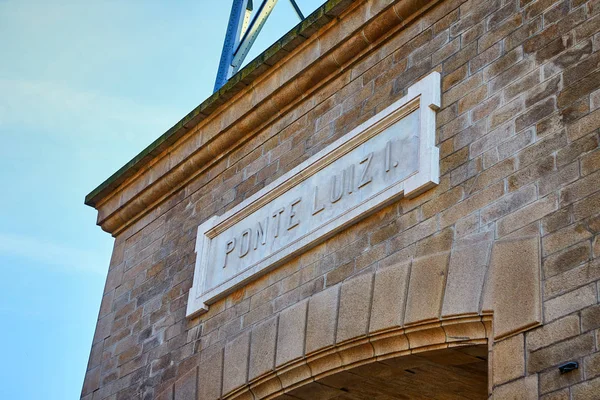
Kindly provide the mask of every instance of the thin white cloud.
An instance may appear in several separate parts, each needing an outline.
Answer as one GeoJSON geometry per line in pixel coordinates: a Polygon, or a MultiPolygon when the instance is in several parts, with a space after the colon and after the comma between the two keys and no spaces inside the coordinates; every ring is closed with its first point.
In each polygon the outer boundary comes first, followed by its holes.
{"type": "Polygon", "coordinates": [[[88,250],[70,247],[59,243],[49,241],[39,237],[18,235],[7,233],[0,233],[0,259],[4,256],[21,259],[35,267],[40,268],[46,268],[51,267],[66,272],[75,272],[90,273],[102,275],[106,274],[107,266],[105,263],[104,256],[88,250]]]}

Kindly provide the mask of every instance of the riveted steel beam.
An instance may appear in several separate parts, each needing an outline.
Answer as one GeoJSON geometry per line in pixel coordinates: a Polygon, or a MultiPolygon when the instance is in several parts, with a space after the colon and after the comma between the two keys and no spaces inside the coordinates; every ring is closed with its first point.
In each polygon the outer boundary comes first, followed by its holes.
{"type": "MultiPolygon", "coordinates": [[[[263,0],[257,10],[255,16],[251,19],[253,8],[252,0],[233,0],[232,8],[222,52],[216,80],[214,88],[214,92],[218,91],[239,69],[276,4],[278,0],[263,0]]],[[[293,7],[300,20],[304,20],[304,16],[301,11],[295,0],[290,0],[293,7]]]]}

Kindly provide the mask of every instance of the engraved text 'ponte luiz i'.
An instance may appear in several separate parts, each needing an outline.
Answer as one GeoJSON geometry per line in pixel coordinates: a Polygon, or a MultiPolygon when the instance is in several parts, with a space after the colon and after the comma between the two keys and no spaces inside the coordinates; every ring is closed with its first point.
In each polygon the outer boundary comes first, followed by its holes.
{"type": "Polygon", "coordinates": [[[212,217],[198,228],[196,247],[197,258],[187,312],[189,317],[207,310],[209,304],[293,257],[320,243],[337,232],[402,196],[416,195],[438,183],[439,175],[439,154],[435,144],[435,111],[440,105],[440,76],[434,72],[410,87],[405,96],[289,172],[222,216],[212,217]]]}

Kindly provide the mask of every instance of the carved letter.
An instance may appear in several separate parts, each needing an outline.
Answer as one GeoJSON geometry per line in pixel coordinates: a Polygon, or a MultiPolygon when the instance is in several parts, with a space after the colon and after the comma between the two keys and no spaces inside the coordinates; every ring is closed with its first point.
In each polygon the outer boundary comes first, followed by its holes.
{"type": "Polygon", "coordinates": [[[247,229],[242,232],[240,240],[240,253],[239,257],[241,258],[248,254],[250,248],[251,234],[252,233],[251,229],[247,229]]]}
{"type": "Polygon", "coordinates": [[[342,180],[339,185],[337,184],[338,176],[334,174],[331,178],[330,195],[330,199],[331,203],[334,203],[340,200],[343,194],[344,189],[343,185],[344,187],[343,174],[341,179],[342,180]]]}
{"type": "Polygon", "coordinates": [[[391,158],[391,141],[389,141],[386,143],[385,150],[385,162],[384,160],[385,170],[387,172],[389,172],[390,168],[391,158]]]}
{"type": "Polygon", "coordinates": [[[274,237],[278,237],[280,222],[279,224],[280,219],[280,215],[284,212],[284,208],[281,208],[274,213],[272,214],[273,218],[275,218],[274,237]]]}
{"type": "Polygon", "coordinates": [[[368,173],[369,168],[372,160],[373,153],[372,152],[368,154],[366,158],[362,160],[359,164],[365,164],[365,166],[362,172],[358,187],[359,188],[371,182],[372,178],[368,173]]]}
{"type": "Polygon", "coordinates": [[[293,220],[296,215],[296,210],[294,210],[294,206],[301,202],[301,198],[297,198],[290,203],[290,211],[289,216],[288,225],[287,229],[290,230],[295,227],[299,225],[300,222],[297,220],[293,220]]]}
{"type": "Polygon", "coordinates": [[[344,169],[344,174],[346,174],[347,172],[348,177],[347,182],[347,186],[348,194],[352,194],[354,187],[354,164],[351,164],[345,171],[344,169]]]}
{"type": "Polygon", "coordinates": [[[268,218],[265,218],[264,223],[264,230],[260,220],[257,224],[256,229],[256,240],[254,244],[254,250],[256,250],[258,246],[259,242],[263,245],[267,244],[266,243],[266,236],[268,224],[268,218]]]}
{"type": "Polygon", "coordinates": [[[237,239],[233,238],[226,243],[225,256],[223,267],[224,268],[226,267],[227,259],[228,254],[229,254],[234,250],[236,242],[236,240],[237,239]]]}
{"type": "Polygon", "coordinates": [[[324,204],[321,204],[320,207],[317,205],[318,201],[318,186],[315,186],[314,189],[313,205],[312,210],[312,215],[315,215],[320,212],[325,208],[324,204]]]}

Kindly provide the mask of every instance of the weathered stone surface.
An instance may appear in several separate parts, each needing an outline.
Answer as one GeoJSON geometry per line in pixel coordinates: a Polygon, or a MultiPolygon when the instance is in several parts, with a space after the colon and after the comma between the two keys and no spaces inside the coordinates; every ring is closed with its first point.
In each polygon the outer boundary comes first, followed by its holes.
{"type": "Polygon", "coordinates": [[[580,331],[579,327],[580,323],[578,315],[570,315],[561,319],[545,325],[526,334],[527,351],[531,352],[550,345],[562,340],[578,335],[580,331]]]}
{"type": "Polygon", "coordinates": [[[409,344],[408,339],[406,335],[393,335],[389,336],[377,337],[370,340],[373,347],[375,356],[383,356],[391,354],[397,354],[401,352],[408,352],[410,347],[409,344]]]}
{"type": "Polygon", "coordinates": [[[576,201],[584,198],[595,192],[596,192],[597,184],[600,178],[600,172],[595,172],[569,185],[560,191],[560,200],[563,205],[569,204],[576,201]]]}
{"type": "Polygon", "coordinates": [[[249,370],[248,380],[252,380],[268,372],[274,368],[277,334],[278,318],[274,317],[255,326],[252,331],[250,347],[249,370]]]}
{"type": "Polygon", "coordinates": [[[480,38],[478,43],[480,51],[489,47],[493,43],[502,39],[508,35],[522,24],[523,19],[521,14],[512,14],[511,16],[501,22],[499,22],[497,28],[492,30],[485,35],[480,38]]]}
{"type": "Polygon", "coordinates": [[[556,366],[562,362],[569,361],[590,353],[594,350],[595,346],[594,342],[595,340],[592,334],[588,333],[553,345],[530,353],[527,359],[527,373],[535,373],[550,367],[556,366]]]}
{"type": "Polygon", "coordinates": [[[596,288],[594,284],[591,284],[546,301],[544,305],[544,318],[545,322],[549,322],[596,303],[596,288]]]}
{"type": "Polygon", "coordinates": [[[558,201],[557,196],[553,194],[540,199],[509,214],[498,221],[497,222],[499,236],[503,236],[523,227],[542,218],[546,215],[551,213],[558,208],[558,201]]]}
{"type": "Polygon", "coordinates": [[[596,352],[584,358],[584,369],[588,378],[595,377],[600,375],[600,352],[596,352]]]}
{"type": "Polygon", "coordinates": [[[100,366],[87,371],[83,386],[82,392],[82,396],[92,392],[98,389],[100,384],[101,368],[100,366]]]}
{"type": "Polygon", "coordinates": [[[523,56],[522,52],[522,48],[518,47],[520,48],[513,49],[505,54],[497,60],[492,63],[484,69],[484,81],[488,81],[492,78],[503,72],[521,60],[523,56]]]}
{"type": "MultiPolygon", "coordinates": [[[[540,70],[535,70],[516,82],[511,84],[505,88],[504,93],[506,99],[512,99],[516,96],[527,91],[535,86],[540,83],[540,70]]],[[[518,100],[520,100],[521,108],[519,111],[525,110],[525,102],[521,95],[518,100]]]]}
{"type": "Polygon", "coordinates": [[[560,188],[569,184],[575,181],[579,178],[579,173],[578,162],[576,161],[557,170],[544,175],[543,178],[538,181],[538,188],[539,196],[545,196],[549,193],[553,192],[560,188]]]}
{"type": "Polygon", "coordinates": [[[581,157],[581,168],[583,176],[588,175],[600,169],[600,150],[596,150],[581,157]]]}
{"type": "Polygon", "coordinates": [[[418,258],[429,255],[450,251],[453,241],[454,233],[452,229],[447,228],[436,234],[422,240],[418,242],[416,248],[415,257],[418,258]]]}
{"type": "Polygon", "coordinates": [[[577,224],[573,224],[556,232],[546,236],[542,239],[543,253],[544,256],[549,255],[569,247],[577,243],[590,238],[592,234],[585,225],[579,223],[577,224]]]}
{"type": "Polygon", "coordinates": [[[527,166],[523,165],[522,166],[521,170],[512,175],[508,179],[508,187],[511,192],[522,188],[536,181],[541,181],[552,173],[555,169],[555,161],[553,156],[548,156],[542,158],[527,166]]]}
{"type": "Polygon", "coordinates": [[[453,249],[451,254],[447,280],[442,309],[442,316],[447,316],[471,313],[477,313],[479,310],[479,305],[483,288],[484,280],[487,271],[488,261],[492,242],[490,237],[482,236],[484,237],[478,237],[472,242],[468,242],[461,246],[453,249]]]}
{"type": "Polygon", "coordinates": [[[528,185],[513,193],[504,196],[497,201],[486,207],[481,210],[481,219],[483,224],[487,224],[495,220],[511,213],[519,209],[525,205],[536,200],[536,189],[534,185],[528,185]]]}
{"type": "Polygon", "coordinates": [[[556,157],[557,167],[560,167],[564,165],[568,164],[582,156],[584,154],[597,148],[598,146],[598,137],[595,135],[588,135],[581,138],[562,149],[558,151],[556,157]]]}
{"type": "Polygon", "coordinates": [[[250,331],[245,331],[230,342],[226,344],[224,352],[223,381],[223,393],[226,394],[243,385],[247,382],[248,368],[248,360],[250,340],[250,331]]]}
{"type": "Polygon", "coordinates": [[[539,373],[539,378],[540,394],[551,392],[562,388],[567,387],[582,381],[583,379],[583,369],[580,368],[567,374],[561,374],[557,368],[551,368],[539,373]]]}
{"type": "Polygon", "coordinates": [[[218,351],[199,365],[198,378],[198,400],[210,400],[219,398],[221,394],[221,386],[223,378],[222,376],[223,366],[223,351],[218,351]]]}
{"type": "Polygon", "coordinates": [[[473,193],[488,187],[511,174],[515,169],[515,164],[514,159],[507,159],[500,162],[497,152],[487,152],[483,155],[484,159],[484,168],[487,168],[479,174],[476,180],[470,188],[469,193],[473,193]],[[491,166],[486,166],[486,162],[490,162],[491,166]]]}
{"type": "Polygon", "coordinates": [[[498,241],[494,243],[491,256],[489,281],[484,298],[483,310],[494,310],[494,337],[501,337],[537,324],[541,322],[540,261],[539,238],[535,237],[498,241]],[[516,275],[520,279],[513,279],[516,275]]]}
{"type": "Polygon", "coordinates": [[[529,376],[503,385],[494,389],[494,399],[511,400],[533,400],[538,399],[538,375],[531,375],[529,376]]]}
{"type": "Polygon", "coordinates": [[[330,287],[338,284],[343,281],[349,277],[354,273],[355,265],[354,261],[351,261],[336,267],[333,270],[329,271],[325,277],[325,283],[327,287],[330,287]]]}
{"type": "Polygon", "coordinates": [[[364,273],[346,281],[341,285],[339,312],[338,317],[336,337],[336,344],[349,339],[361,336],[366,334],[368,329],[370,312],[373,280],[373,273],[364,273]]]}
{"type": "Polygon", "coordinates": [[[439,318],[440,314],[443,291],[446,281],[449,253],[440,254],[422,257],[414,260],[411,269],[406,308],[405,319],[404,323],[409,324],[422,321],[439,318]]]}
{"type": "Polygon", "coordinates": [[[304,351],[307,312],[308,306],[308,301],[303,301],[292,306],[282,311],[279,318],[279,323],[277,339],[277,344],[276,365],[279,366],[302,356],[304,351]]]}
{"type": "Polygon", "coordinates": [[[198,368],[194,368],[179,379],[175,382],[174,397],[175,400],[196,400],[197,394],[198,368]]]}
{"type": "Polygon", "coordinates": [[[598,393],[600,393],[600,377],[575,385],[572,389],[572,400],[592,400],[597,397],[598,393]]]}
{"type": "Polygon", "coordinates": [[[600,109],[599,109],[578,120],[567,128],[567,132],[571,140],[576,140],[588,134],[599,127],[600,127],[600,109]]]}
{"type": "Polygon", "coordinates": [[[446,333],[439,323],[435,323],[425,328],[420,326],[418,327],[406,330],[406,335],[408,339],[409,345],[413,353],[426,351],[429,346],[437,348],[445,347],[446,333]]]}
{"type": "MultiPolygon", "coordinates": [[[[554,77],[547,80],[534,87],[526,93],[525,106],[529,108],[533,105],[547,98],[556,94],[560,89],[560,84],[561,82],[560,77],[554,77]]],[[[559,40],[559,44],[563,42],[559,40]]]]}
{"type": "MultiPolygon", "coordinates": [[[[498,42],[493,45],[485,50],[475,57],[469,62],[470,68],[471,73],[475,72],[488,65],[493,61],[500,57],[501,53],[502,54],[500,42],[498,42]]],[[[481,40],[485,40],[480,38],[480,46],[481,44],[481,40]]],[[[481,52],[481,46],[480,49],[481,52]]]]}
{"type": "MultiPolygon", "coordinates": [[[[541,396],[540,399],[547,400],[569,400],[569,392],[568,388],[565,388],[565,389],[551,393],[541,396]]],[[[541,389],[540,394],[544,393],[541,389]]]]}
{"type": "Polygon", "coordinates": [[[461,324],[451,320],[451,321],[443,321],[443,328],[446,334],[446,340],[448,343],[457,342],[462,342],[466,340],[476,340],[487,339],[487,335],[485,327],[482,322],[468,322],[461,321],[461,324]]]}
{"type": "MultiPolygon", "coordinates": [[[[493,112],[490,118],[490,128],[494,128],[508,121],[521,112],[525,109],[524,100],[520,97],[501,107],[493,112]]],[[[516,90],[514,87],[510,87],[505,90],[511,89],[516,90]]]]}
{"type": "Polygon", "coordinates": [[[594,260],[594,261],[587,263],[550,278],[545,281],[544,286],[544,293],[547,298],[550,298],[569,291],[589,283],[600,279],[600,260],[594,260]]]}
{"type": "Polygon", "coordinates": [[[515,124],[515,131],[518,132],[524,129],[546,117],[556,110],[556,103],[554,98],[550,98],[533,106],[524,114],[516,119],[515,124]]]}
{"type": "Polygon", "coordinates": [[[525,370],[525,350],[524,335],[520,334],[494,344],[493,349],[492,365],[493,371],[493,381],[494,385],[500,385],[511,380],[524,376],[525,370]]]}
{"type": "Polygon", "coordinates": [[[529,145],[533,142],[533,129],[528,129],[503,142],[499,144],[497,148],[498,156],[499,160],[503,160],[508,158],[529,145]]]}
{"type": "Polygon", "coordinates": [[[571,208],[566,207],[560,209],[552,214],[549,215],[542,220],[542,230],[543,234],[547,234],[558,230],[570,224],[571,218],[571,208]]]}
{"type": "Polygon", "coordinates": [[[509,67],[509,68],[502,72],[491,80],[489,84],[492,93],[500,90],[506,87],[510,83],[519,78],[525,76],[533,70],[534,66],[533,60],[526,58],[509,67]]]}
{"type": "Polygon", "coordinates": [[[250,389],[255,398],[265,398],[276,393],[281,391],[282,387],[281,382],[278,376],[271,376],[251,384],[250,389]]]}
{"type": "Polygon", "coordinates": [[[282,387],[288,388],[300,382],[309,380],[312,375],[312,372],[307,364],[302,364],[300,365],[296,365],[295,367],[278,371],[278,376],[281,383],[282,387]]]}
{"type": "Polygon", "coordinates": [[[406,293],[408,285],[408,280],[410,268],[410,263],[400,263],[384,267],[378,269],[375,275],[369,332],[373,332],[402,325],[402,321],[404,316],[406,293]]]}
{"type": "Polygon", "coordinates": [[[573,205],[573,213],[574,219],[578,221],[582,219],[597,215],[600,208],[600,193],[596,193],[578,202],[573,205]]]}
{"type": "Polygon", "coordinates": [[[592,329],[600,328],[600,305],[595,305],[585,309],[581,311],[581,327],[583,332],[586,332],[592,329]]]}
{"type": "MultiPolygon", "coordinates": [[[[443,94],[442,99],[444,106],[452,104],[463,97],[466,94],[470,93],[481,85],[482,81],[482,73],[477,73],[457,84],[443,94]]],[[[462,69],[458,69],[454,74],[455,74],[462,69]]]]}
{"type": "Polygon", "coordinates": [[[572,103],[581,97],[594,91],[600,87],[599,79],[600,77],[600,71],[596,71],[575,82],[560,93],[557,99],[557,106],[562,108],[572,103]]]}
{"type": "Polygon", "coordinates": [[[334,344],[335,340],[335,332],[338,309],[338,301],[340,285],[329,288],[313,296],[309,301],[308,310],[306,334],[306,353],[308,354],[314,351],[334,344]]]}
{"type": "MultiPolygon", "coordinates": [[[[173,389],[172,384],[169,388],[163,391],[156,396],[156,400],[173,400],[173,389]]],[[[81,400],[88,400],[86,397],[81,400]]],[[[91,400],[91,396],[90,398],[89,400],[91,400]]]]}
{"type": "Polygon", "coordinates": [[[469,96],[464,97],[458,101],[458,113],[461,114],[471,109],[482,102],[487,96],[487,85],[484,84],[480,86],[472,92],[471,92],[469,96]]]}
{"type": "Polygon", "coordinates": [[[484,190],[473,195],[454,206],[442,212],[440,218],[441,225],[445,227],[453,224],[460,219],[474,212],[498,198],[504,193],[504,186],[502,181],[489,187],[484,190]]]}

